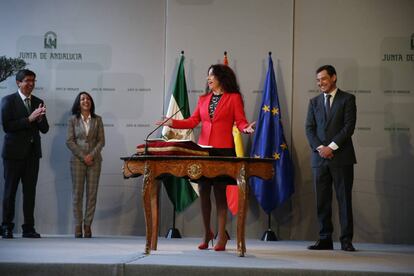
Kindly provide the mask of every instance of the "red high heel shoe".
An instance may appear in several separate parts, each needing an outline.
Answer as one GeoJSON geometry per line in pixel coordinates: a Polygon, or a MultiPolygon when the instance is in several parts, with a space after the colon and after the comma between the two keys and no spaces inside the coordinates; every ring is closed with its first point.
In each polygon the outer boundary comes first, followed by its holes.
{"type": "Polygon", "coordinates": [[[225,251],[226,249],[226,245],[222,246],[216,245],[215,247],[214,245],[214,250],[217,251],[225,251]]]}
{"type": "Polygon", "coordinates": [[[209,235],[208,240],[207,242],[202,242],[204,243],[199,244],[198,248],[199,250],[203,250],[208,249],[210,240],[212,244],[213,247],[214,245],[214,241],[213,243],[214,238],[214,234],[210,231],[211,232],[207,235],[209,235]]]}
{"type": "Polygon", "coordinates": [[[217,251],[224,251],[226,250],[226,246],[227,240],[226,240],[224,245],[219,245],[219,243],[216,244],[216,246],[214,246],[214,250],[217,251]]]}

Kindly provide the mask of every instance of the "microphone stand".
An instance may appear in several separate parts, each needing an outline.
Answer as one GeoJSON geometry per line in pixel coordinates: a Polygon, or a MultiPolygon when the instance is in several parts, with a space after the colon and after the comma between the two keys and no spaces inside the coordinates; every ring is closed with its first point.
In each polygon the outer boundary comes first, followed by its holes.
{"type": "MultiPolygon", "coordinates": [[[[152,131],[148,134],[145,140],[145,142],[144,155],[148,155],[148,139],[152,133],[153,134],[156,131],[161,127],[163,126],[177,114],[185,107],[183,106],[180,107],[180,108],[169,117],[165,120],[158,126],[152,131]]],[[[173,216],[173,227],[169,229],[167,235],[166,233],[166,238],[170,238],[168,239],[175,238],[181,238],[181,235],[178,229],[175,228],[175,217],[176,209],[174,205],[173,216]]]]}
{"type": "Polygon", "coordinates": [[[144,155],[148,155],[148,138],[156,131],[161,127],[163,126],[177,114],[183,109],[183,106],[182,106],[173,114],[165,120],[158,126],[146,136],[145,143],[144,151],[144,155]]]}

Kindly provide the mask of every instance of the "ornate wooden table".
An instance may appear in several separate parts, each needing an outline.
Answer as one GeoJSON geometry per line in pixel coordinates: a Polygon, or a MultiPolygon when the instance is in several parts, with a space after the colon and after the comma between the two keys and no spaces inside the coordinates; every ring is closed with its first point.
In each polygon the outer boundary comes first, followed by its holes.
{"type": "Polygon", "coordinates": [[[248,205],[249,189],[247,179],[252,176],[256,176],[265,179],[271,179],[274,174],[273,165],[274,159],[225,157],[205,156],[168,156],[139,155],[130,157],[124,157],[120,158],[124,161],[123,172],[125,178],[144,176],[142,193],[146,226],[146,240],[145,253],[149,254],[151,250],[157,250],[159,218],[158,204],[159,184],[156,178],[169,174],[179,177],[188,177],[192,180],[196,180],[203,176],[210,178],[222,175],[227,175],[236,179],[239,188],[237,230],[237,251],[239,256],[243,257],[246,251],[245,240],[245,223],[248,205]]]}

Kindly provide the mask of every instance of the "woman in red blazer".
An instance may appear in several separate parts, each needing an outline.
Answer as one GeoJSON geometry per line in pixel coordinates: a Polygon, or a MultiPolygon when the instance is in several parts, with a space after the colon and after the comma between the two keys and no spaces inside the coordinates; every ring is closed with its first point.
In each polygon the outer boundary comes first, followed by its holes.
{"type": "MultiPolygon", "coordinates": [[[[253,127],[255,122],[249,124],[245,117],[243,101],[235,75],[232,69],[225,65],[217,64],[210,66],[208,72],[206,93],[200,97],[196,108],[191,117],[181,120],[173,120],[166,122],[169,127],[180,129],[191,129],[197,126],[201,121],[202,127],[198,142],[201,145],[212,146],[211,155],[228,156],[235,156],[234,143],[232,131],[234,123],[242,133],[254,133],[253,127]]],[[[231,183],[228,179],[218,178],[213,179],[204,179],[199,182],[199,187],[202,215],[205,232],[203,242],[199,245],[198,249],[207,249],[209,242],[213,240],[214,236],[210,226],[211,204],[210,196],[211,192],[211,186],[214,186],[214,192],[218,217],[218,241],[213,250],[220,251],[225,250],[227,239],[225,231],[225,227],[227,216],[226,183],[231,183]]]]}

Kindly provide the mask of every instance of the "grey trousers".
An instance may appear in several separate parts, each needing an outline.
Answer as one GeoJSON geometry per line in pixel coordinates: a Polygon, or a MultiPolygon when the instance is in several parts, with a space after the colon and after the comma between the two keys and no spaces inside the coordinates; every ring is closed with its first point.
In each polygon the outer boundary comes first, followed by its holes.
{"type": "Polygon", "coordinates": [[[101,169],[101,162],[96,162],[91,166],[86,166],[84,163],[77,160],[71,160],[71,170],[73,189],[73,207],[74,221],[75,225],[83,225],[82,224],[89,226],[91,225],[93,220],[96,207],[97,193],[101,169]],[[86,203],[84,215],[83,214],[83,196],[85,191],[86,193],[86,203]]]}

